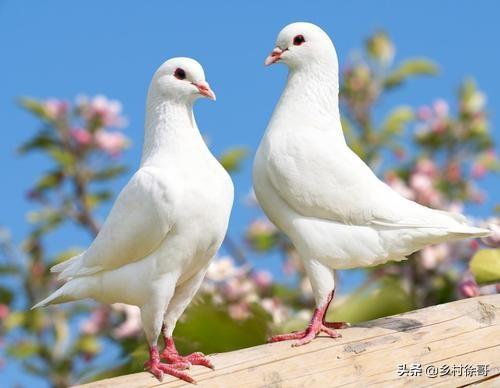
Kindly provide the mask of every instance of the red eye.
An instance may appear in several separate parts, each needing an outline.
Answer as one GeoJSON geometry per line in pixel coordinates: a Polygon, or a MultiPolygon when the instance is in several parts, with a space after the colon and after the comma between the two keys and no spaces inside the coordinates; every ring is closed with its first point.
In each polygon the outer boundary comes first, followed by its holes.
{"type": "Polygon", "coordinates": [[[305,42],[305,39],[303,35],[298,35],[294,37],[293,42],[294,45],[298,46],[305,42]]]}
{"type": "Polygon", "coordinates": [[[177,79],[182,80],[184,80],[186,78],[186,74],[184,70],[180,68],[177,68],[174,73],[174,75],[177,79]]]}

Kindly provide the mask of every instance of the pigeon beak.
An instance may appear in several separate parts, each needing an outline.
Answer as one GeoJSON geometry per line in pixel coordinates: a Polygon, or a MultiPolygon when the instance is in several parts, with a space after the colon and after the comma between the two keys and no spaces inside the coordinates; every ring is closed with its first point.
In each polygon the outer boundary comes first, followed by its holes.
{"type": "Polygon", "coordinates": [[[201,81],[197,83],[193,83],[194,86],[197,87],[199,94],[208,98],[215,101],[216,99],[215,93],[212,91],[209,85],[206,81],[201,81]]]}
{"type": "Polygon", "coordinates": [[[266,66],[268,66],[272,64],[278,62],[276,61],[280,60],[283,51],[281,48],[277,47],[275,47],[272,51],[270,55],[266,58],[265,63],[266,66]]]}

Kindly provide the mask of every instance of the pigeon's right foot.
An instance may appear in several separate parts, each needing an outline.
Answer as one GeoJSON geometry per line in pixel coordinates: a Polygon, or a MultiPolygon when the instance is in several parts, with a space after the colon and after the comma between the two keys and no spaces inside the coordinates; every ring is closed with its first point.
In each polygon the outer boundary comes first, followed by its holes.
{"type": "Polygon", "coordinates": [[[290,340],[298,340],[291,345],[294,347],[303,345],[310,342],[321,333],[323,333],[332,338],[338,338],[343,336],[334,329],[342,329],[350,327],[349,323],[343,322],[329,322],[325,321],[325,316],[328,309],[329,305],[332,300],[334,295],[334,291],[332,291],[326,304],[320,308],[316,308],[311,319],[309,326],[304,330],[294,332],[285,334],[276,335],[269,338],[268,341],[272,343],[290,340]]]}
{"type": "Polygon", "coordinates": [[[159,353],[157,346],[151,346],[150,349],[150,356],[149,360],[144,363],[144,368],[154,375],[161,382],[165,373],[183,380],[189,383],[196,383],[194,379],[181,369],[187,369],[190,365],[186,363],[181,362],[173,364],[165,364],[160,362],[160,358],[159,353]]]}
{"type": "Polygon", "coordinates": [[[166,361],[170,364],[185,363],[191,365],[200,365],[214,370],[214,367],[212,363],[209,358],[200,352],[193,353],[185,356],[181,356],[176,349],[174,341],[172,337],[164,336],[165,344],[165,348],[160,357],[166,361]]]}

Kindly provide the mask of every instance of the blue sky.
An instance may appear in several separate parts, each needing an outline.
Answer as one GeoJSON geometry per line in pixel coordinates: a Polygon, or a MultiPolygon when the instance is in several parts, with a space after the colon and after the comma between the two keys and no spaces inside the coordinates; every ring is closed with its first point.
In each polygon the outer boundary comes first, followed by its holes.
{"type": "MultiPolygon", "coordinates": [[[[370,33],[379,28],[387,30],[397,45],[396,59],[426,55],[441,66],[440,76],[410,82],[403,88],[383,100],[377,115],[398,104],[422,105],[440,97],[452,100],[460,81],[467,76],[473,76],[487,95],[496,139],[500,137],[496,128],[500,98],[498,38],[500,30],[496,21],[500,6],[491,1],[425,1],[413,2],[379,1],[323,1],[307,2],[299,1],[251,2],[193,1],[188,3],[161,1],[26,1],[0,0],[0,45],[3,52],[0,76],[0,123],[4,139],[1,145],[0,161],[3,205],[0,214],[0,223],[10,227],[15,239],[20,241],[29,228],[24,215],[32,206],[25,199],[25,191],[49,164],[42,156],[17,157],[15,148],[34,131],[38,123],[15,105],[19,96],[72,98],[81,92],[90,95],[99,93],[122,100],[130,125],[124,130],[134,143],[124,156],[132,172],[140,158],[146,90],[152,73],[166,59],[173,56],[192,56],[203,64],[207,77],[218,97],[217,102],[198,101],[195,112],[201,130],[209,137],[211,148],[216,155],[231,145],[244,145],[254,152],[285,82],[286,71],[283,66],[263,67],[263,60],[272,48],[278,31],[291,21],[311,21],[323,27],[334,40],[342,64],[348,59],[370,33]]],[[[251,187],[250,170],[252,158],[248,158],[243,171],[235,175],[236,197],[230,228],[233,237],[240,237],[248,220],[255,216],[255,211],[245,206],[244,199],[251,187]]],[[[491,209],[492,199],[500,193],[497,177],[483,183],[488,190],[490,199],[485,206],[473,206],[467,210],[474,214],[487,214],[491,209]]],[[[64,232],[64,245],[83,246],[89,242],[86,234],[72,229],[64,232]]],[[[54,251],[61,247],[61,234],[49,244],[54,251]]],[[[115,183],[117,191],[127,181],[127,176],[115,183]]],[[[271,264],[259,259],[258,265],[266,267],[271,264]]],[[[105,218],[108,208],[104,208],[100,215],[105,218]]]]}
{"type": "MultiPolygon", "coordinates": [[[[81,92],[90,95],[101,93],[121,100],[130,124],[125,130],[134,146],[123,155],[132,172],[140,159],[146,91],[151,75],[165,59],[175,56],[192,56],[203,64],[207,78],[217,95],[217,102],[199,101],[195,107],[199,127],[210,139],[210,147],[216,155],[232,145],[246,145],[253,154],[285,82],[286,70],[283,66],[264,67],[262,62],[272,48],[278,31],[291,21],[311,21],[323,27],[334,40],[341,64],[346,61],[370,33],[379,28],[387,30],[397,45],[396,59],[426,55],[441,66],[440,76],[411,82],[383,101],[377,115],[398,104],[421,105],[440,97],[451,100],[463,77],[473,76],[488,96],[488,103],[496,139],[500,140],[497,127],[500,102],[500,54],[498,50],[500,3],[492,1],[318,1],[262,1],[242,2],[204,1],[126,1],[120,0],[46,1],[0,0],[0,126],[3,138],[0,147],[1,208],[0,223],[10,228],[16,241],[20,242],[29,229],[25,216],[32,206],[25,199],[25,191],[49,164],[40,156],[18,158],[15,148],[34,131],[38,123],[15,105],[19,96],[72,98],[81,92]]],[[[236,197],[230,228],[231,235],[239,239],[247,222],[255,216],[255,211],[246,207],[244,200],[251,187],[249,157],[242,172],[235,175],[236,197]]],[[[83,246],[89,242],[87,235],[74,228],[51,240],[50,247],[55,251],[68,245],[83,246]]],[[[483,183],[491,198],[485,206],[474,206],[467,209],[471,214],[486,215],[500,192],[497,177],[483,183]]],[[[276,263],[257,260],[258,267],[276,267],[276,263]]],[[[128,176],[115,183],[118,191],[126,181],[128,176]]]]}

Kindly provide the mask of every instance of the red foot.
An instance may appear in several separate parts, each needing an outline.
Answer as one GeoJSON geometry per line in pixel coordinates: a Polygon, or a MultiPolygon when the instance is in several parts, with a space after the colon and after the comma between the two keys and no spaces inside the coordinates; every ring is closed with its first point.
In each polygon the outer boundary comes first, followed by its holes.
{"type": "Polygon", "coordinates": [[[164,373],[165,373],[183,380],[190,383],[196,383],[194,379],[180,369],[186,369],[190,366],[188,363],[182,362],[177,363],[168,365],[160,362],[160,358],[157,346],[151,346],[150,349],[150,359],[144,363],[144,368],[153,374],[159,381],[163,380],[164,373]]]}
{"type": "Polygon", "coordinates": [[[200,352],[193,353],[189,355],[185,356],[180,356],[176,348],[172,337],[165,337],[165,348],[161,355],[161,358],[165,359],[166,362],[170,364],[187,363],[191,365],[201,365],[214,370],[214,367],[209,358],[200,352]]]}
{"type": "Polygon", "coordinates": [[[333,329],[343,329],[351,326],[345,322],[327,322],[324,320],[328,307],[334,296],[334,290],[330,296],[327,302],[324,306],[315,309],[309,325],[305,330],[284,334],[272,336],[267,342],[277,342],[289,340],[298,340],[291,346],[300,346],[311,342],[316,336],[322,332],[332,338],[338,338],[342,335],[333,329]]]}

